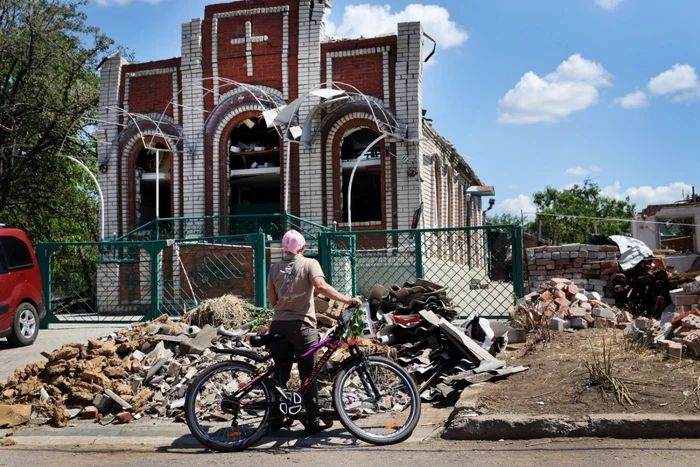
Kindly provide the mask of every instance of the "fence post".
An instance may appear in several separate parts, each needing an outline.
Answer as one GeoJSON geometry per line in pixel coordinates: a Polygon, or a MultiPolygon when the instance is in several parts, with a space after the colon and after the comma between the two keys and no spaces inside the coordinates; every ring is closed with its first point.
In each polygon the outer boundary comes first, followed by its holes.
{"type": "Polygon", "coordinates": [[[144,321],[150,321],[160,316],[160,298],[161,294],[160,261],[161,257],[160,254],[167,244],[165,241],[153,241],[151,242],[146,242],[145,249],[150,255],[150,264],[151,272],[150,276],[151,282],[151,306],[149,311],[143,318],[144,321]]]}
{"type": "Polygon", "coordinates": [[[522,226],[514,225],[512,231],[511,244],[513,253],[512,258],[512,271],[514,292],[518,298],[522,298],[524,295],[524,282],[523,259],[522,226]]]}
{"type": "Polygon", "coordinates": [[[255,302],[256,306],[264,308],[267,307],[267,298],[266,293],[267,285],[266,262],[266,235],[262,232],[254,234],[251,239],[254,246],[254,275],[255,297],[255,302]]]}
{"type": "Polygon", "coordinates": [[[46,312],[46,316],[40,322],[40,329],[48,329],[50,324],[59,322],[55,316],[52,309],[52,296],[51,283],[52,279],[51,268],[51,259],[53,252],[57,249],[55,245],[47,244],[38,244],[36,247],[36,255],[40,270],[42,282],[42,290],[43,300],[46,312]]]}
{"type": "Polygon", "coordinates": [[[415,240],[415,251],[416,259],[415,257],[416,271],[416,279],[424,277],[423,265],[422,248],[422,232],[419,230],[414,230],[415,240]]]}
{"type": "Polygon", "coordinates": [[[317,240],[319,252],[319,261],[322,269],[326,276],[326,280],[328,284],[333,285],[333,273],[331,256],[330,245],[327,233],[323,232],[319,232],[318,235],[318,240],[317,240]]]}

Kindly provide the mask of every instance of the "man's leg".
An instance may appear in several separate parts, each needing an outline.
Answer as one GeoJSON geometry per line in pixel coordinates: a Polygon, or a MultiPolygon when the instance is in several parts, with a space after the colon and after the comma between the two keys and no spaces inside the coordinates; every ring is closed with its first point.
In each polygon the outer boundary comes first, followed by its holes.
{"type": "MultiPolygon", "coordinates": [[[[294,330],[289,328],[289,322],[279,321],[273,321],[269,329],[270,334],[277,333],[285,335],[285,339],[280,341],[269,344],[269,350],[278,366],[280,374],[278,376],[285,389],[291,372],[291,364],[280,364],[281,361],[288,360],[294,357],[294,346],[287,337],[288,334],[293,334],[294,330]]],[[[271,410],[269,423],[270,427],[273,431],[288,425],[284,421],[284,416],[279,410],[279,406],[276,404],[271,410]]],[[[276,399],[280,398],[276,390],[272,396],[276,399]]]]}
{"type": "MultiPolygon", "coordinates": [[[[297,356],[301,356],[318,343],[318,334],[316,328],[306,323],[301,322],[298,341],[294,342],[297,356]]],[[[317,422],[320,417],[320,410],[318,404],[318,393],[317,382],[313,381],[304,394],[304,401],[306,410],[307,420],[310,423],[317,422]]],[[[310,376],[317,362],[316,355],[314,354],[298,364],[299,367],[300,379],[302,383],[310,376]]]]}

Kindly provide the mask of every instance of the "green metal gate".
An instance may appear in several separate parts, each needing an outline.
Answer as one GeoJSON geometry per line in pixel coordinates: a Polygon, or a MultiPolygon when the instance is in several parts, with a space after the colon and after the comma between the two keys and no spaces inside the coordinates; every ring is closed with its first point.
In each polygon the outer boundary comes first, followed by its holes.
{"type": "Polygon", "coordinates": [[[330,283],[344,293],[367,297],[370,289],[377,284],[387,287],[394,285],[402,286],[405,281],[422,278],[448,287],[452,298],[464,316],[475,314],[492,317],[506,317],[510,313],[515,297],[522,297],[524,289],[522,258],[522,244],[521,227],[507,225],[463,228],[341,232],[337,231],[321,233],[320,237],[322,265],[330,283]]]}
{"type": "Polygon", "coordinates": [[[165,313],[178,317],[205,299],[229,293],[241,296],[260,306],[265,306],[266,268],[266,234],[258,233],[251,235],[236,235],[180,239],[106,242],[92,243],[45,243],[36,245],[37,257],[41,267],[47,318],[41,322],[44,328],[53,323],[122,323],[150,320],[165,313]]]}

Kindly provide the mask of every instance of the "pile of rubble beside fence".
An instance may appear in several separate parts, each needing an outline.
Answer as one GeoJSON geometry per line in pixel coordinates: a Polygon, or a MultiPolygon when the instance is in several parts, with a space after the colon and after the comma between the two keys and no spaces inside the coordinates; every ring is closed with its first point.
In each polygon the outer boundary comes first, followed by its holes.
{"type": "Polygon", "coordinates": [[[632,321],[633,317],[627,312],[610,305],[602,298],[598,292],[581,290],[571,280],[563,278],[554,278],[541,284],[537,292],[530,293],[518,302],[514,316],[514,321],[526,329],[533,329],[543,326],[547,326],[554,331],[562,331],[566,329],[584,329],[595,326],[615,327],[623,329],[632,321]]]}
{"type": "Polygon", "coordinates": [[[396,360],[413,375],[418,384],[423,400],[436,401],[459,393],[467,385],[507,376],[528,369],[524,367],[506,368],[506,362],[498,359],[480,344],[466,335],[463,329],[454,326],[452,322],[458,315],[458,310],[454,307],[446,289],[441,285],[419,279],[414,282],[407,282],[401,287],[395,285],[387,288],[375,286],[370,293],[370,308],[377,330],[377,339],[396,350],[396,360]]]}
{"type": "Polygon", "coordinates": [[[682,288],[671,290],[670,295],[673,302],[662,314],[659,320],[641,317],[636,319],[625,328],[625,335],[632,340],[643,342],[650,347],[654,347],[665,352],[671,357],[680,358],[684,355],[690,357],[700,357],[700,275],[696,280],[684,284],[682,288]]]}

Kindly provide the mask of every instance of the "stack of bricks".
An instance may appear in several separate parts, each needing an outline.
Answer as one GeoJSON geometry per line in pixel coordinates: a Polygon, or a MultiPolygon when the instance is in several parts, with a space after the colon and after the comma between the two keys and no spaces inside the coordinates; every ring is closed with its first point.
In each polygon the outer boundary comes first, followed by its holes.
{"type": "Polygon", "coordinates": [[[619,266],[617,258],[617,247],[606,245],[571,244],[560,246],[548,246],[529,248],[526,251],[528,277],[530,290],[535,291],[543,284],[553,278],[564,278],[569,279],[582,290],[597,292],[606,297],[612,296],[612,286],[608,287],[611,281],[619,271],[619,266]]]}

